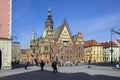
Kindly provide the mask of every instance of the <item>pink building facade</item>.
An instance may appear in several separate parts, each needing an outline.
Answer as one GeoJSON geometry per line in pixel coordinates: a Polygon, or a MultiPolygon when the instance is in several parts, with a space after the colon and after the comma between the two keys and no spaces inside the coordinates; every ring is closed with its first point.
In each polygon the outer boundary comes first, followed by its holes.
{"type": "Polygon", "coordinates": [[[12,9],[11,5],[12,6],[11,2],[12,4],[11,0],[0,0],[0,69],[10,69],[11,67],[11,9],[12,11],[11,7],[12,9]]]}
{"type": "Polygon", "coordinates": [[[5,38],[10,38],[11,34],[11,13],[10,15],[11,11],[11,5],[10,0],[0,0],[0,37],[5,38]]]}

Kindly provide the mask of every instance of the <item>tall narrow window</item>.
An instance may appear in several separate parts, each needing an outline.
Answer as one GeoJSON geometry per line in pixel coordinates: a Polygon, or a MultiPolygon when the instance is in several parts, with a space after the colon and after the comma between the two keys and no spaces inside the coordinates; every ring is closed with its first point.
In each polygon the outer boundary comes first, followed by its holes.
{"type": "Polygon", "coordinates": [[[44,50],[48,50],[48,46],[44,46],[44,50]]]}
{"type": "Polygon", "coordinates": [[[33,49],[33,53],[35,53],[35,49],[33,49]]]}

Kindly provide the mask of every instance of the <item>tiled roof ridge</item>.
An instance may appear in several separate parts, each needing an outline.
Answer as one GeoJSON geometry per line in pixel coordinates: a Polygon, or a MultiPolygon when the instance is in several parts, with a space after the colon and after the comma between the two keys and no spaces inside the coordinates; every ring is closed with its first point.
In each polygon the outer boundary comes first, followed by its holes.
{"type": "Polygon", "coordinates": [[[85,41],[85,46],[90,45],[88,46],[93,45],[99,45],[101,44],[97,42],[97,41],[93,39],[91,40],[85,41]]]}

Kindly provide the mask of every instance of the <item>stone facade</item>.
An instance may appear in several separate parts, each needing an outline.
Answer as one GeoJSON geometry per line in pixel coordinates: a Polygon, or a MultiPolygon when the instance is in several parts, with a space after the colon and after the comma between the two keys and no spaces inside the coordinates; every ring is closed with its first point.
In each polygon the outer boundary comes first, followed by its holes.
{"type": "Polygon", "coordinates": [[[12,42],[12,62],[19,61],[20,61],[21,55],[21,46],[20,42],[12,42]]]}
{"type": "Polygon", "coordinates": [[[21,59],[20,57],[21,62],[25,62],[29,61],[29,59],[27,55],[28,49],[21,49],[21,59]]]}

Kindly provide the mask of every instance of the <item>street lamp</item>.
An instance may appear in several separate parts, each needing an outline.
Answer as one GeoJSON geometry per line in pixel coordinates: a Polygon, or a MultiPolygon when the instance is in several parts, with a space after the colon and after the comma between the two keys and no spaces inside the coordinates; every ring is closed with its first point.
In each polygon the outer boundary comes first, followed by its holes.
{"type": "Polygon", "coordinates": [[[113,49],[112,38],[112,32],[114,29],[113,27],[111,30],[111,51],[110,49],[111,55],[111,63],[113,63],[112,59],[113,49]]]}

